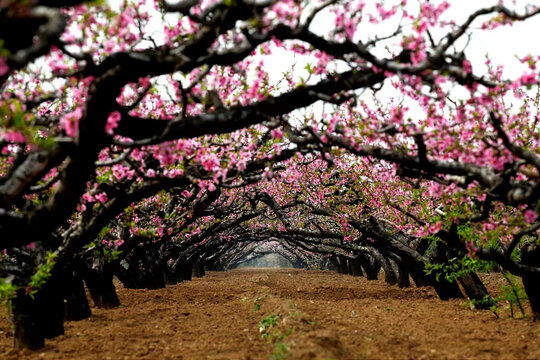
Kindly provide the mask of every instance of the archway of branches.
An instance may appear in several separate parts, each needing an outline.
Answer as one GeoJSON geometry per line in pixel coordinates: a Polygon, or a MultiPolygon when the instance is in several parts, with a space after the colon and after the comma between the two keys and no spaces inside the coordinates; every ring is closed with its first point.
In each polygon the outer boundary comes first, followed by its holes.
{"type": "Polygon", "coordinates": [[[473,11],[461,21],[445,18],[450,3],[428,1],[381,3],[372,8],[361,1],[179,1],[126,1],[122,3],[36,0],[0,2],[0,170],[0,295],[13,317],[16,348],[43,348],[44,339],[62,335],[64,319],[81,320],[91,313],[83,292],[86,285],[96,306],[111,307],[120,305],[112,280],[115,275],[128,288],[156,288],[202,276],[205,270],[223,270],[262,251],[277,252],[299,267],[334,270],[375,279],[383,268],[386,282],[400,286],[432,286],[442,300],[467,296],[480,307],[490,307],[493,301],[476,273],[487,268],[521,277],[535,319],[540,315],[540,248],[539,244],[540,156],[538,130],[538,55],[530,54],[515,59],[518,75],[508,79],[503,67],[469,52],[467,39],[477,32],[537,21],[540,7],[506,2],[473,11]],[[283,71],[277,81],[275,67],[285,53],[298,60],[283,71]],[[333,29],[323,34],[317,24],[324,16],[333,21],[333,29]]]}

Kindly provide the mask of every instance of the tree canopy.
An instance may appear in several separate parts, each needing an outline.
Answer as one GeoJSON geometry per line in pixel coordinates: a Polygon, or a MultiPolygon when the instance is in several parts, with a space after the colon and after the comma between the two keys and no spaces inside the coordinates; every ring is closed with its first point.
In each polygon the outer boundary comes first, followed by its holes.
{"type": "MultiPolygon", "coordinates": [[[[42,348],[44,338],[62,334],[63,306],[85,281],[98,305],[117,304],[111,280],[114,274],[131,287],[157,287],[191,278],[192,269],[226,269],[248,259],[275,251],[299,267],[327,268],[375,277],[383,267],[387,281],[409,287],[409,275],[417,286],[434,286],[441,299],[463,296],[456,279],[468,297],[481,302],[490,296],[474,271],[490,266],[521,277],[535,317],[540,315],[540,245],[539,241],[540,153],[538,70],[539,54],[519,54],[512,64],[499,64],[468,46],[476,33],[488,34],[496,43],[496,33],[523,22],[538,22],[539,7],[509,0],[472,11],[459,21],[447,15],[453,11],[448,1],[411,0],[370,2],[339,0],[313,1],[288,0],[156,1],[0,0],[0,240],[1,298],[13,306],[16,347],[42,348]]],[[[76,319],[89,315],[89,310],[80,309],[76,319]]]]}

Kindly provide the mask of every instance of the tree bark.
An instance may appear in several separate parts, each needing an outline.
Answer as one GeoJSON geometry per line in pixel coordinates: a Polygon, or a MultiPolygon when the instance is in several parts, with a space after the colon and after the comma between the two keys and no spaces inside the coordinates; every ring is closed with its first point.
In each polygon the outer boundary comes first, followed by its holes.
{"type": "Polygon", "coordinates": [[[492,298],[490,297],[489,293],[481,280],[475,272],[468,274],[461,277],[457,280],[461,285],[464,289],[465,293],[470,300],[474,301],[474,306],[479,309],[489,309],[491,306],[491,302],[492,298]]]}
{"type": "Polygon", "coordinates": [[[360,262],[358,262],[360,261],[356,259],[354,260],[349,260],[349,263],[351,271],[353,276],[363,276],[363,274],[360,262]]]}
{"type": "Polygon", "coordinates": [[[192,281],[193,263],[191,262],[186,262],[188,261],[178,264],[179,268],[179,273],[183,281],[192,281]]]}
{"type": "Polygon", "coordinates": [[[72,272],[66,276],[65,309],[64,319],[70,321],[79,321],[87,318],[91,316],[91,310],[86,295],[82,278],[80,278],[76,272],[72,272]]]}
{"type": "Polygon", "coordinates": [[[389,261],[388,260],[384,255],[377,251],[373,251],[373,255],[377,260],[381,266],[384,271],[385,277],[385,282],[390,285],[395,285],[398,281],[395,273],[389,261]]]}
{"type": "Polygon", "coordinates": [[[89,269],[85,275],[84,280],[92,298],[95,306],[99,308],[114,308],[119,306],[120,304],[113,281],[113,273],[105,269],[96,270],[94,269],[89,269]]]}
{"type": "Polygon", "coordinates": [[[337,259],[338,261],[338,273],[348,275],[349,273],[348,265],[347,263],[347,259],[343,257],[339,256],[337,259]]]}
{"type": "Polygon", "coordinates": [[[205,262],[200,259],[197,259],[194,263],[192,269],[192,277],[199,278],[205,276],[204,263],[205,262]]]}
{"type": "Polygon", "coordinates": [[[44,339],[45,339],[38,316],[39,308],[33,299],[25,293],[25,289],[19,289],[16,294],[15,298],[12,301],[12,311],[14,330],[14,348],[18,350],[27,348],[33,350],[44,348],[44,339]]]}
{"type": "Polygon", "coordinates": [[[378,275],[381,268],[381,266],[372,256],[365,254],[359,254],[358,258],[360,262],[368,280],[376,280],[378,279],[378,275]]]}
{"type": "Polygon", "coordinates": [[[411,286],[411,285],[409,277],[409,273],[405,267],[401,264],[397,262],[390,260],[392,264],[392,261],[395,265],[395,268],[397,268],[398,280],[397,284],[399,288],[407,288],[411,286]]]}
{"type": "MultiPolygon", "coordinates": [[[[535,321],[540,320],[540,275],[536,274],[529,274],[522,276],[523,285],[528,298],[532,313],[533,320],[535,321]]],[[[540,267],[540,247],[534,244],[530,244],[522,249],[522,264],[535,267],[540,267]]]]}
{"type": "Polygon", "coordinates": [[[64,298],[64,291],[61,285],[60,279],[56,279],[50,278],[38,292],[35,301],[36,307],[40,309],[38,316],[44,337],[50,339],[64,334],[64,326],[63,326],[65,307],[64,298]]]}

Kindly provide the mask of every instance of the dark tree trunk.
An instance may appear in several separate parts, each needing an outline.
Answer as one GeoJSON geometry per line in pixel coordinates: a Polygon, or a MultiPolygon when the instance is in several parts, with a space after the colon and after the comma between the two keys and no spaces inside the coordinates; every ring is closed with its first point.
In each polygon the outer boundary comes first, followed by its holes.
{"type": "Polygon", "coordinates": [[[166,282],[163,269],[162,270],[158,264],[148,261],[148,265],[142,275],[143,284],[142,284],[144,288],[149,289],[158,289],[166,287],[166,282]]]}
{"type": "Polygon", "coordinates": [[[26,348],[34,350],[44,347],[44,338],[52,338],[64,334],[63,319],[64,321],[64,305],[63,292],[60,285],[62,283],[56,279],[50,278],[48,282],[32,297],[26,293],[25,287],[17,290],[15,298],[12,301],[12,311],[14,327],[14,346],[17,350],[26,348]]]}
{"type": "Polygon", "coordinates": [[[355,276],[363,276],[363,274],[361,266],[360,261],[356,259],[352,260],[349,260],[349,263],[352,275],[355,276]]]}
{"type": "Polygon", "coordinates": [[[386,257],[379,252],[374,250],[373,255],[381,265],[382,269],[384,270],[385,276],[385,282],[390,285],[395,285],[397,282],[397,278],[393,268],[392,267],[390,263],[386,257]]]}
{"type": "MultiPolygon", "coordinates": [[[[437,294],[441,300],[448,300],[454,298],[464,298],[464,296],[456,281],[448,281],[444,276],[440,276],[438,282],[436,277],[433,273],[432,275],[428,277],[432,282],[431,284],[434,288],[437,294]]],[[[428,250],[429,255],[428,256],[430,262],[436,264],[446,263],[448,260],[448,248],[444,244],[440,242],[435,242],[428,250]]]]}
{"type": "Polygon", "coordinates": [[[64,319],[70,321],[79,321],[87,318],[91,316],[91,312],[86,295],[82,278],[79,277],[76,272],[71,272],[65,279],[65,301],[66,299],[64,319]]]}
{"type": "Polygon", "coordinates": [[[338,262],[338,273],[343,274],[349,274],[349,272],[346,258],[340,256],[340,257],[337,258],[338,262]]]}
{"type": "MultiPolygon", "coordinates": [[[[533,318],[534,321],[540,320],[540,274],[527,274],[522,277],[522,279],[525,291],[529,300],[533,318]]],[[[540,267],[540,247],[533,244],[530,244],[522,250],[522,264],[535,267],[540,267]]]]}
{"type": "Polygon", "coordinates": [[[178,271],[183,281],[191,281],[192,279],[193,265],[193,263],[189,262],[183,262],[178,265],[179,267],[178,271]]]}
{"type": "Polygon", "coordinates": [[[63,296],[64,292],[61,286],[59,279],[50,278],[42,288],[36,295],[36,307],[40,309],[39,315],[39,319],[42,329],[44,337],[50,339],[64,334],[64,328],[63,323],[64,319],[65,305],[63,296]]]}
{"type": "Polygon", "coordinates": [[[176,273],[175,273],[171,267],[167,266],[164,271],[163,274],[166,286],[167,285],[173,285],[183,281],[182,280],[181,277],[176,273]]]}
{"type": "Polygon", "coordinates": [[[463,276],[458,279],[458,281],[464,289],[465,293],[470,300],[474,301],[474,306],[479,309],[489,309],[491,306],[492,299],[483,283],[476,273],[474,272],[463,276]]]}
{"type": "Polygon", "coordinates": [[[332,258],[328,258],[325,266],[325,270],[333,271],[338,272],[339,270],[339,264],[336,257],[330,257],[332,258]]]}
{"type": "Polygon", "coordinates": [[[204,263],[205,262],[200,259],[197,259],[194,263],[192,269],[192,277],[199,278],[205,276],[204,263]]]}
{"type": "Polygon", "coordinates": [[[298,259],[296,259],[296,260],[292,262],[293,268],[298,269],[302,269],[306,267],[306,265],[302,260],[298,259]]]}
{"type": "Polygon", "coordinates": [[[431,286],[431,284],[429,280],[426,276],[422,271],[414,271],[409,268],[409,273],[414,282],[416,287],[424,287],[431,286]]]}
{"type": "Polygon", "coordinates": [[[99,308],[114,308],[119,306],[120,304],[113,281],[113,276],[111,272],[106,269],[99,270],[89,269],[85,275],[84,279],[95,306],[99,308]]]}
{"type": "Polygon", "coordinates": [[[440,299],[443,300],[447,300],[455,298],[465,298],[459,287],[457,282],[451,282],[443,277],[441,277],[438,282],[433,276],[432,285],[440,299]]]}
{"type": "Polygon", "coordinates": [[[29,297],[25,292],[25,289],[20,289],[12,301],[12,311],[14,330],[14,348],[18,350],[27,348],[33,350],[44,348],[44,340],[45,338],[40,323],[38,314],[40,310],[34,300],[29,297]]]}
{"type": "Polygon", "coordinates": [[[378,275],[381,268],[381,266],[372,256],[365,254],[359,254],[358,259],[360,262],[368,280],[376,280],[378,279],[378,275]]]}
{"type": "Polygon", "coordinates": [[[405,267],[400,263],[394,262],[397,269],[398,279],[398,287],[403,288],[407,288],[411,286],[410,280],[409,277],[409,273],[405,267]]]}

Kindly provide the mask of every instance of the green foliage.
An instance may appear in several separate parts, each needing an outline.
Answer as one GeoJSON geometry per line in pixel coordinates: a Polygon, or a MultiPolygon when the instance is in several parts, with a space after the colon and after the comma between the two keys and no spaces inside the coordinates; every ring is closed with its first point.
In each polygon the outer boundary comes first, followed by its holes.
{"type": "Polygon", "coordinates": [[[287,358],[287,355],[289,350],[289,346],[286,344],[282,342],[277,342],[274,347],[274,349],[270,357],[271,360],[283,360],[287,358]]]}
{"type": "Polygon", "coordinates": [[[12,304],[12,300],[15,296],[17,288],[9,280],[5,279],[0,279],[0,306],[1,306],[5,307],[8,312],[11,308],[12,304]]]}
{"type": "Polygon", "coordinates": [[[254,310],[252,311],[259,311],[261,308],[262,304],[261,300],[263,299],[261,297],[257,297],[254,301],[254,310]]]}
{"type": "Polygon", "coordinates": [[[96,176],[96,180],[98,184],[109,183],[111,178],[113,174],[112,169],[108,169],[108,170],[101,173],[96,176]]]}
{"type": "Polygon", "coordinates": [[[56,262],[57,254],[49,251],[46,256],[44,263],[39,266],[35,274],[33,274],[28,285],[29,290],[28,293],[31,298],[34,299],[35,294],[40,290],[50,277],[53,269],[56,262]]]}
{"type": "Polygon", "coordinates": [[[92,251],[93,257],[97,258],[101,258],[104,262],[109,263],[117,260],[122,253],[122,251],[110,246],[103,244],[103,240],[112,228],[106,226],[102,228],[98,235],[96,240],[87,245],[87,249],[92,251]]]}
{"type": "Polygon", "coordinates": [[[436,281],[440,281],[442,275],[448,281],[452,282],[465,275],[475,272],[485,272],[490,270],[494,267],[494,263],[482,260],[472,258],[465,254],[461,257],[455,257],[444,263],[426,263],[424,270],[427,275],[435,274],[436,281]]]}
{"type": "Polygon", "coordinates": [[[502,294],[498,298],[498,300],[507,303],[512,317],[514,317],[514,307],[518,307],[523,317],[525,313],[522,303],[523,300],[527,300],[528,298],[524,289],[519,283],[516,277],[503,271],[502,273],[506,280],[508,285],[502,286],[502,294]]]}
{"type": "Polygon", "coordinates": [[[278,330],[272,331],[272,330],[277,324],[279,320],[279,315],[275,314],[270,314],[262,319],[259,324],[259,330],[262,334],[261,333],[262,338],[268,339],[268,341],[274,344],[274,348],[272,353],[269,359],[274,360],[282,360],[286,359],[289,351],[289,346],[283,342],[287,337],[293,333],[293,329],[291,328],[288,329],[283,333],[278,330]]]}
{"type": "Polygon", "coordinates": [[[279,319],[279,315],[275,314],[270,314],[262,319],[259,323],[259,330],[262,334],[263,339],[264,338],[268,337],[270,329],[276,325],[279,319]]]}
{"type": "Polygon", "coordinates": [[[106,226],[100,230],[100,231],[98,235],[98,240],[101,241],[107,234],[111,229],[110,227],[106,226]]]}
{"type": "Polygon", "coordinates": [[[481,300],[471,299],[470,302],[471,308],[488,309],[490,309],[498,318],[498,299],[496,299],[492,297],[488,294],[486,294],[481,300]]]}

